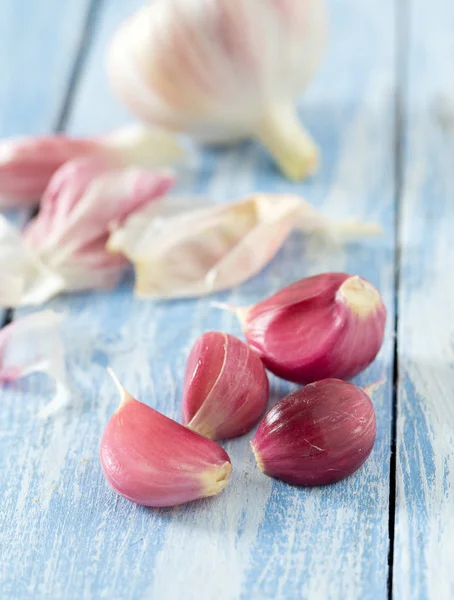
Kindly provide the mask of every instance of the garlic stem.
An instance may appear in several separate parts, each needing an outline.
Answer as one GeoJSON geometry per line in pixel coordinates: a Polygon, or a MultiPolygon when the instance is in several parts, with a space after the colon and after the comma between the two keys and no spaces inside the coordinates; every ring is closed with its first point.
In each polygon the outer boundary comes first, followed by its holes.
{"type": "Polygon", "coordinates": [[[265,114],[260,123],[256,136],[276,160],[283,173],[291,179],[297,181],[313,174],[317,171],[319,164],[319,149],[312,138],[299,121],[295,109],[291,106],[278,106],[265,114]]]}

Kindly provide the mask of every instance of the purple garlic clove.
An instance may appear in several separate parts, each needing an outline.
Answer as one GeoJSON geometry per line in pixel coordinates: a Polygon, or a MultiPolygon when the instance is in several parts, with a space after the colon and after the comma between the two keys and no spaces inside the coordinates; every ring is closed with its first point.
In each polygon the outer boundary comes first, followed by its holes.
{"type": "Polygon", "coordinates": [[[258,466],[265,474],[295,485],[313,486],[337,482],[356,471],[365,461],[371,452],[375,441],[376,433],[376,420],[374,408],[367,392],[350,383],[335,379],[326,379],[311,384],[289,395],[279,402],[269,411],[260,425],[251,444],[258,466]]]}

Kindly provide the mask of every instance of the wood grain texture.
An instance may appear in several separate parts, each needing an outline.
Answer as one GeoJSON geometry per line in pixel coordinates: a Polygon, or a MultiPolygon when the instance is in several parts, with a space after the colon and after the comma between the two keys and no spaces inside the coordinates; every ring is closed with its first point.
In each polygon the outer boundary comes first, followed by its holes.
{"type": "Polygon", "coordinates": [[[454,352],[454,322],[452,265],[454,260],[453,230],[454,218],[454,4],[449,0],[438,0],[429,4],[421,0],[415,0],[409,4],[411,8],[408,78],[406,101],[404,184],[401,234],[402,253],[401,290],[399,301],[399,395],[397,433],[397,489],[394,580],[394,597],[399,600],[421,599],[448,600],[454,597],[454,352]]]}
{"type": "Polygon", "coordinates": [[[68,81],[76,54],[79,49],[90,0],[68,0],[63,3],[58,0],[46,0],[38,3],[27,0],[0,0],[0,136],[47,133],[57,127],[63,100],[67,91],[68,81]]]}
{"type": "MultiPolygon", "coordinates": [[[[217,311],[210,304],[211,299],[163,303],[139,302],[132,297],[130,279],[115,293],[85,294],[57,300],[51,306],[68,314],[65,330],[69,376],[75,393],[72,408],[43,423],[33,417],[46,400],[52,385],[36,375],[3,391],[0,438],[2,500],[0,510],[2,598],[129,598],[202,600],[275,599],[383,600],[387,597],[388,513],[393,338],[394,200],[394,8],[392,0],[347,0],[341,4],[331,0],[332,42],[325,66],[302,104],[303,119],[322,145],[324,164],[321,174],[303,185],[290,184],[278,174],[266,155],[252,142],[232,149],[197,154],[180,179],[179,193],[206,193],[216,202],[224,202],[257,189],[300,192],[334,216],[353,216],[380,221],[386,230],[383,239],[338,248],[320,240],[295,234],[263,274],[230,293],[217,295],[214,299],[241,305],[249,304],[305,275],[328,270],[345,270],[365,276],[382,290],[389,312],[387,340],[376,363],[358,379],[362,385],[386,376],[386,383],[374,398],[378,421],[377,443],[369,462],[356,474],[338,485],[314,489],[298,489],[264,477],[256,468],[248,443],[252,435],[225,444],[235,466],[231,483],[219,497],[172,509],[152,510],[133,505],[112,492],[105,483],[97,460],[100,435],[118,400],[104,369],[109,364],[136,397],[178,420],[185,361],[194,340],[203,330],[220,329],[240,335],[240,328],[231,315],[217,311]]],[[[126,115],[108,94],[103,65],[106,42],[114,27],[142,2],[106,0],[94,48],[75,101],[69,129],[77,133],[104,130],[120,123],[126,115]]],[[[273,402],[294,388],[273,378],[273,402]]]]}

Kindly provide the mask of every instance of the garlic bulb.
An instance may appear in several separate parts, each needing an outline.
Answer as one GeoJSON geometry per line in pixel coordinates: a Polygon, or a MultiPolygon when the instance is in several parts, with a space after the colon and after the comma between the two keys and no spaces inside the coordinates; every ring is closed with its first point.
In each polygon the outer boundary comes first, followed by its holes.
{"type": "Polygon", "coordinates": [[[320,61],[325,43],[326,22],[324,0],[156,0],[126,22],[115,35],[110,49],[108,67],[113,87],[126,105],[144,121],[189,134],[202,141],[219,142],[246,137],[256,137],[272,154],[285,174],[295,180],[315,172],[318,162],[318,149],[298,120],[295,109],[296,99],[313,75],[320,61]]]}

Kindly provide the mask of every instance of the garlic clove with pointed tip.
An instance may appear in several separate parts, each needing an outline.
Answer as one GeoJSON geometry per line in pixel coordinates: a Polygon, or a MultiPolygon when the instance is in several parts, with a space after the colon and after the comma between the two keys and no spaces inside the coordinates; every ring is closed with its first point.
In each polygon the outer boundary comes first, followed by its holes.
{"type": "Polygon", "coordinates": [[[298,281],[248,309],[237,311],[248,343],[260,356],[266,367],[275,374],[287,380],[299,383],[308,383],[330,377],[345,379],[352,378],[366,368],[375,358],[382,345],[386,320],[386,310],[378,290],[363,278],[342,273],[324,273],[298,281]]]}
{"type": "Polygon", "coordinates": [[[219,445],[170,419],[148,406],[135,399],[117,382],[121,395],[121,403],[107,425],[102,438],[100,452],[101,465],[105,476],[112,488],[127,499],[142,505],[156,507],[171,506],[218,494],[226,487],[232,469],[229,456],[219,445]]]}
{"type": "Polygon", "coordinates": [[[356,471],[366,460],[372,450],[376,435],[376,420],[374,408],[367,392],[350,383],[335,379],[325,379],[311,384],[289,395],[278,403],[269,411],[259,427],[251,444],[258,466],[265,474],[296,485],[313,486],[337,482],[356,471]]]}
{"type": "Polygon", "coordinates": [[[183,405],[183,421],[189,428],[214,440],[227,439],[245,434],[257,424],[265,412],[269,397],[269,385],[267,376],[260,358],[243,342],[233,336],[219,332],[208,332],[199,337],[190,354],[187,365],[184,388],[183,405]]]}

